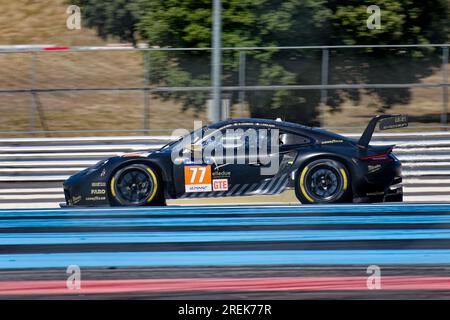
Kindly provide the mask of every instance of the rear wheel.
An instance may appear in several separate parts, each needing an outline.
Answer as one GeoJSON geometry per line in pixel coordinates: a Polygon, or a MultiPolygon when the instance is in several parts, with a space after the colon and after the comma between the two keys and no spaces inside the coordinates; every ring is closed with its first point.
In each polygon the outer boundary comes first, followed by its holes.
{"type": "Polygon", "coordinates": [[[155,170],[148,166],[143,164],[132,164],[117,171],[111,180],[110,184],[111,196],[113,205],[132,206],[157,205],[164,205],[164,199],[162,194],[162,190],[159,176],[155,170]]]}
{"type": "Polygon", "coordinates": [[[347,170],[343,164],[333,159],[318,159],[306,165],[299,173],[295,188],[297,197],[302,204],[323,203],[334,203],[350,201],[351,199],[351,191],[350,176],[347,170]]]}

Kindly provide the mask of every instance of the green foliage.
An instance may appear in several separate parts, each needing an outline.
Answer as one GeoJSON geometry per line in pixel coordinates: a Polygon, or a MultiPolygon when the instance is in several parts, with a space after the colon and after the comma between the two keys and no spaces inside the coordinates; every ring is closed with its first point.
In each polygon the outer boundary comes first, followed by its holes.
{"type": "Polygon", "coordinates": [[[109,36],[116,36],[128,42],[136,43],[136,25],[140,15],[135,15],[133,9],[134,3],[126,0],[72,0],[67,3],[78,5],[82,8],[83,22],[89,27],[96,28],[99,36],[106,38],[109,36]]]}
{"type": "MultiPolygon", "coordinates": [[[[448,41],[449,29],[449,0],[424,1],[416,0],[379,0],[375,3],[382,9],[381,29],[369,30],[366,25],[367,8],[373,1],[357,0],[223,0],[223,22],[222,43],[224,47],[247,46],[278,46],[356,44],[390,44],[443,43],[448,41]]],[[[78,0],[89,26],[96,27],[102,36],[113,35],[126,40],[135,40],[137,35],[151,46],[172,47],[211,47],[211,0],[100,0],[94,1],[78,0]]],[[[377,50],[330,51],[330,82],[351,83],[415,82],[422,77],[429,75],[438,62],[438,54],[429,50],[377,50]],[[418,59],[412,68],[411,59],[418,59]]],[[[296,84],[320,84],[320,51],[292,50],[247,51],[247,85],[296,84]]],[[[210,86],[210,54],[198,51],[181,53],[150,52],[151,80],[154,84],[173,86],[210,86]]],[[[317,109],[320,99],[320,91],[309,90],[305,91],[280,91],[246,92],[252,116],[270,117],[283,116],[289,120],[317,125],[317,109]]],[[[223,81],[225,85],[236,85],[237,79],[239,52],[225,51],[223,57],[223,81]]],[[[380,109],[387,108],[396,102],[406,103],[409,99],[409,90],[368,91],[378,95],[382,103],[380,109]]],[[[186,108],[191,107],[201,110],[205,105],[206,93],[161,94],[165,98],[173,98],[183,101],[186,108]]],[[[328,104],[337,110],[345,97],[358,102],[360,98],[360,91],[335,91],[329,93],[328,104]]]]}

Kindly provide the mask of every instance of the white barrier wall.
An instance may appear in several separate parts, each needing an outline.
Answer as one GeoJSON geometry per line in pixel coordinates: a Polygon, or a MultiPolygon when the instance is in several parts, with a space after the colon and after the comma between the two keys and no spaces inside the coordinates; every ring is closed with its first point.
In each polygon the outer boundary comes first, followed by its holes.
{"type": "MultiPolygon", "coordinates": [[[[80,137],[58,138],[6,138],[0,139],[0,203],[11,203],[18,200],[31,202],[38,201],[62,201],[63,197],[61,186],[61,182],[72,174],[94,164],[99,160],[125,152],[156,149],[176,138],[169,136],[120,136],[118,137],[80,137]]],[[[389,133],[375,134],[371,144],[396,144],[394,152],[402,162],[406,197],[416,201],[441,201],[450,200],[450,132],[426,132],[422,133],[389,133]]],[[[347,136],[358,138],[359,134],[348,134],[347,136]]]]}

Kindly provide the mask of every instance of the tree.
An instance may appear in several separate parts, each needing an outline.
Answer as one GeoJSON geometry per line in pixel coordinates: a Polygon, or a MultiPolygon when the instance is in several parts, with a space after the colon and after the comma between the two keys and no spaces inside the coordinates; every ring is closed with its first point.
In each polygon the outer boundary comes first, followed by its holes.
{"type": "Polygon", "coordinates": [[[135,15],[132,9],[134,3],[126,0],[101,0],[97,1],[87,0],[71,0],[69,4],[74,4],[82,7],[83,21],[89,28],[96,28],[98,35],[105,39],[109,36],[114,36],[131,43],[136,44],[136,25],[138,22],[139,16],[135,15]]]}
{"type": "MultiPolygon", "coordinates": [[[[366,25],[367,8],[374,1],[358,0],[329,0],[223,0],[223,26],[222,41],[224,47],[244,46],[283,46],[306,45],[361,44],[411,44],[442,43],[448,41],[449,27],[449,0],[426,1],[412,0],[380,0],[376,2],[382,11],[382,29],[369,30],[366,25]]],[[[127,2],[120,0],[104,0],[92,1],[82,0],[83,12],[88,19],[88,25],[97,27],[101,35],[116,35],[126,40],[132,34],[134,39],[136,33],[151,46],[172,47],[209,47],[211,43],[211,0],[135,0],[127,2]],[[116,22],[116,9],[123,13],[119,17],[132,17],[133,26],[120,19],[116,22]],[[109,6],[115,10],[105,10],[109,6]]],[[[432,49],[402,50],[378,50],[331,51],[330,82],[353,83],[414,82],[430,74],[439,61],[438,56],[432,49]],[[415,58],[419,63],[411,63],[415,58]]],[[[308,50],[247,51],[247,85],[298,84],[319,84],[321,51],[308,50]]],[[[281,116],[288,120],[316,125],[320,93],[316,90],[288,91],[287,90],[247,92],[247,97],[252,117],[274,117],[281,116]]],[[[150,55],[152,70],[150,75],[152,83],[172,86],[210,86],[209,52],[194,51],[171,53],[153,51],[150,55]]],[[[372,94],[377,95],[382,102],[381,109],[389,108],[394,103],[407,103],[410,98],[409,89],[399,90],[367,90],[372,94]]],[[[238,74],[238,52],[226,51],[223,58],[224,85],[236,85],[238,74]]],[[[185,108],[193,107],[199,110],[204,108],[208,93],[178,93],[174,94],[160,94],[165,98],[171,98],[183,101],[185,108]]],[[[337,110],[345,97],[359,102],[361,92],[357,90],[335,90],[329,94],[328,104],[337,110]]],[[[237,95],[232,97],[235,102],[237,95]]]]}

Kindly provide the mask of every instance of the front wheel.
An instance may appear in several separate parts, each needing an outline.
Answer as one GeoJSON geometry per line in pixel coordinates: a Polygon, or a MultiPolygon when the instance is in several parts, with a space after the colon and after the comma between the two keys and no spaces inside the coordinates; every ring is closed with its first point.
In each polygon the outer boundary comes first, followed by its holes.
{"type": "Polygon", "coordinates": [[[110,190],[112,201],[111,205],[133,206],[156,205],[164,205],[165,203],[163,198],[161,185],[159,176],[155,170],[144,164],[132,164],[117,171],[112,178],[110,184],[110,190]]]}
{"type": "Polygon", "coordinates": [[[341,163],[332,159],[320,159],[311,162],[301,169],[297,178],[295,189],[298,200],[303,204],[309,204],[318,203],[316,204],[333,203],[346,202],[351,200],[351,185],[350,176],[345,166],[341,163]]]}

